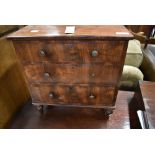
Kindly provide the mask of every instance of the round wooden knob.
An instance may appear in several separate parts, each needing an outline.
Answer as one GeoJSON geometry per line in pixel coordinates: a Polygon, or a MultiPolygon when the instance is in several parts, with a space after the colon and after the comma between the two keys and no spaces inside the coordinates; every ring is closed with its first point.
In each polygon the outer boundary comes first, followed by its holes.
{"type": "Polygon", "coordinates": [[[89,97],[90,99],[94,99],[95,97],[92,93],[89,97]]]}
{"type": "Polygon", "coordinates": [[[49,97],[52,98],[54,97],[54,94],[53,93],[49,93],[49,97]]]}
{"type": "Polygon", "coordinates": [[[51,75],[47,72],[45,72],[44,75],[45,78],[49,78],[50,76],[51,75]]]}
{"type": "Polygon", "coordinates": [[[91,52],[92,57],[94,57],[98,56],[98,51],[94,50],[91,52]]]}
{"type": "Polygon", "coordinates": [[[46,55],[46,52],[42,50],[40,52],[40,56],[42,56],[42,57],[46,55]]]}
{"type": "Polygon", "coordinates": [[[73,86],[69,86],[68,88],[71,92],[73,90],[73,86]]]}
{"type": "Polygon", "coordinates": [[[95,74],[93,73],[92,72],[91,77],[95,77],[95,74]]]}

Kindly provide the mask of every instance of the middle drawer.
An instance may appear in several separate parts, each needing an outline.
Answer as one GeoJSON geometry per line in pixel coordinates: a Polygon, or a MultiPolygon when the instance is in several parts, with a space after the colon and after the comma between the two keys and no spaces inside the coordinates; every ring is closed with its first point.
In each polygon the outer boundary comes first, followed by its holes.
{"type": "Polygon", "coordinates": [[[116,65],[111,64],[107,63],[87,64],[59,64],[47,62],[40,64],[36,64],[32,65],[30,64],[25,65],[25,71],[27,78],[29,82],[49,82],[68,83],[75,83],[79,84],[86,83],[97,83],[116,84],[118,80],[119,76],[119,67],[116,65]]]}

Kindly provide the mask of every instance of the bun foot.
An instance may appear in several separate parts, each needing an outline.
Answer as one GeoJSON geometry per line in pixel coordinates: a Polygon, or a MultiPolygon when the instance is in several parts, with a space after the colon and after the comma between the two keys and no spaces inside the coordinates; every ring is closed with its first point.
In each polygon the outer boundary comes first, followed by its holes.
{"type": "Polygon", "coordinates": [[[38,111],[42,113],[43,113],[43,105],[38,105],[36,106],[38,111]]]}
{"type": "Polygon", "coordinates": [[[111,108],[107,109],[104,109],[104,112],[105,116],[109,116],[108,117],[112,114],[114,109],[109,109],[111,108]]]}

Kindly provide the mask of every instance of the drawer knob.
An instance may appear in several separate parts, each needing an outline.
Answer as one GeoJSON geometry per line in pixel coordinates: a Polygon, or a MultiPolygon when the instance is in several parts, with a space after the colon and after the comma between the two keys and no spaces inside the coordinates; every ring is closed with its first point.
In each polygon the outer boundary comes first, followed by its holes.
{"type": "Polygon", "coordinates": [[[92,93],[89,97],[90,99],[94,99],[95,97],[92,93]]]}
{"type": "Polygon", "coordinates": [[[68,87],[71,92],[73,90],[73,86],[70,86],[68,87]]]}
{"type": "Polygon", "coordinates": [[[98,51],[94,50],[91,52],[92,57],[94,57],[98,56],[98,51]]]}
{"type": "Polygon", "coordinates": [[[51,75],[47,72],[45,72],[44,75],[45,78],[49,78],[50,76],[51,75]]]}
{"type": "Polygon", "coordinates": [[[45,51],[41,50],[40,52],[40,56],[45,56],[46,55],[45,51]]]}
{"type": "Polygon", "coordinates": [[[91,77],[95,77],[95,74],[93,73],[92,72],[91,77]]]}
{"type": "Polygon", "coordinates": [[[53,93],[49,93],[49,97],[52,98],[54,97],[54,94],[53,93]]]}

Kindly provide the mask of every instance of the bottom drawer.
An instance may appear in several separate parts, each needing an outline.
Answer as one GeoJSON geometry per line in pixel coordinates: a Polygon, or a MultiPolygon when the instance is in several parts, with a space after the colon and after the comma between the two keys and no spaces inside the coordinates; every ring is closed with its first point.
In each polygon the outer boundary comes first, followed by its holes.
{"type": "Polygon", "coordinates": [[[88,106],[114,106],[114,102],[116,93],[115,94],[116,91],[114,87],[105,86],[83,85],[63,85],[43,84],[32,84],[31,87],[31,92],[33,103],[50,104],[62,104],[69,105],[88,106]]]}

